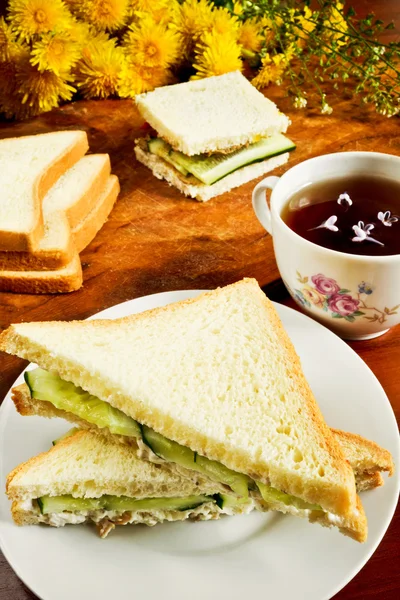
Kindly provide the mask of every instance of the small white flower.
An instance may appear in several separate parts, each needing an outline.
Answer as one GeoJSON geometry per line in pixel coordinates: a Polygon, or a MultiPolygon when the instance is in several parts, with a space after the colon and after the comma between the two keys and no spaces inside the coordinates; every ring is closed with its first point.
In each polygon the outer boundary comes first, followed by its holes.
{"type": "Polygon", "coordinates": [[[347,192],[343,192],[345,193],[340,194],[337,200],[337,203],[342,206],[351,206],[353,203],[348,193],[347,192]]]}
{"type": "Polygon", "coordinates": [[[297,96],[294,101],[294,107],[299,109],[301,108],[305,108],[307,105],[307,99],[303,96],[297,96]]]}
{"type": "Polygon", "coordinates": [[[332,216],[318,226],[311,229],[309,231],[318,229],[323,228],[325,228],[331,231],[335,232],[339,231],[338,227],[335,224],[337,220],[337,216],[336,215],[332,215],[332,216]]]}
{"type": "Polygon", "coordinates": [[[321,114],[331,114],[333,111],[333,109],[328,103],[324,102],[321,109],[321,114]]]}
{"type": "Polygon", "coordinates": [[[356,235],[352,239],[353,242],[362,242],[366,240],[371,241],[378,244],[382,246],[385,244],[373,238],[369,235],[372,230],[375,226],[373,224],[369,224],[365,225],[363,221],[359,221],[358,224],[353,226],[352,229],[356,235]]]}
{"type": "Polygon", "coordinates": [[[390,211],[382,212],[380,211],[377,216],[380,221],[386,226],[391,227],[393,223],[394,223],[398,222],[399,218],[396,216],[392,216],[390,211]]]}

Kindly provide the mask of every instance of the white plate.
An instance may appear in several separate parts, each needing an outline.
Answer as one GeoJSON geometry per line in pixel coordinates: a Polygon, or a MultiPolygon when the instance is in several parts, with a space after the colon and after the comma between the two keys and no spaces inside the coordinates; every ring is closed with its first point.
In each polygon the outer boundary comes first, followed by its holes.
{"type": "MultiPolygon", "coordinates": [[[[9,503],[4,494],[0,492],[0,545],[5,556],[19,577],[43,600],[107,600],[113,599],[182,600],[265,598],[323,600],[330,598],[352,579],[368,560],[384,535],[394,512],[399,491],[399,478],[397,474],[381,488],[362,495],[369,522],[369,536],[366,544],[358,544],[338,533],[296,518],[273,513],[268,514],[254,513],[249,515],[201,523],[172,523],[153,527],[120,527],[106,540],[99,539],[92,528],[68,526],[62,529],[43,527],[16,527],[11,520],[9,503]]],[[[286,307],[277,305],[278,311],[302,360],[303,367],[327,421],[332,426],[361,434],[390,449],[398,466],[400,453],[398,431],[393,411],[381,386],[364,362],[341,340],[316,322],[286,307]]],[[[70,427],[63,420],[47,420],[39,417],[23,418],[16,413],[11,399],[7,396],[0,410],[0,489],[4,490],[6,474],[19,463],[50,447],[51,441],[70,427]]],[[[158,294],[123,303],[96,315],[105,318],[116,318],[194,296],[200,291],[182,291],[158,294]]]]}

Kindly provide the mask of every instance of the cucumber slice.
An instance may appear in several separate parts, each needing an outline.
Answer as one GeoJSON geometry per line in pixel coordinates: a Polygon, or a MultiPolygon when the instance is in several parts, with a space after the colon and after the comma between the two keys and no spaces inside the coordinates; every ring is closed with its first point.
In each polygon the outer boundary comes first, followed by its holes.
{"type": "Polygon", "coordinates": [[[213,497],[203,496],[192,496],[180,498],[158,498],[138,499],[126,497],[105,496],[105,505],[107,510],[125,511],[148,510],[154,510],[158,509],[163,510],[177,510],[181,511],[193,509],[207,502],[216,502],[213,497]]]}
{"type": "Polygon", "coordinates": [[[148,148],[150,152],[162,158],[167,162],[173,165],[179,172],[185,176],[189,174],[187,170],[181,165],[177,163],[170,158],[171,147],[165,141],[160,138],[151,138],[148,142],[148,148]]]}
{"type": "Polygon", "coordinates": [[[52,445],[54,446],[56,445],[63,440],[73,435],[80,430],[78,429],[80,428],[74,427],[69,430],[64,434],[55,440],[53,440],[52,445]]]}
{"type": "Polygon", "coordinates": [[[312,504],[305,501],[300,498],[287,494],[272,487],[264,484],[260,482],[257,482],[257,485],[264,501],[268,503],[282,503],[286,505],[292,505],[298,509],[321,510],[321,507],[318,505],[312,504]]]}
{"type": "Polygon", "coordinates": [[[188,448],[166,438],[148,427],[143,425],[142,430],[143,441],[152,449],[154,453],[168,461],[175,463],[203,474],[215,481],[228,485],[237,494],[246,498],[248,497],[248,485],[251,479],[244,475],[236,472],[228,468],[216,461],[212,461],[205,457],[199,455],[188,448]]]}
{"type": "Polygon", "coordinates": [[[181,511],[193,509],[207,502],[216,502],[213,497],[203,495],[178,498],[159,498],[137,499],[123,496],[119,497],[115,496],[105,495],[98,498],[75,498],[69,495],[61,496],[44,496],[37,499],[42,514],[59,513],[66,511],[70,512],[100,510],[111,510],[120,512],[145,510],[148,511],[159,509],[164,510],[177,510],[181,511]]]}
{"type": "Polygon", "coordinates": [[[75,498],[72,496],[65,495],[61,496],[43,496],[37,500],[39,506],[42,514],[54,513],[58,513],[66,511],[71,512],[86,510],[98,510],[104,507],[103,497],[97,498],[75,498]]]}
{"type": "Polygon", "coordinates": [[[189,469],[196,470],[195,454],[192,450],[166,438],[145,425],[142,425],[142,436],[144,441],[156,455],[168,461],[176,463],[189,469]]]}
{"type": "Polygon", "coordinates": [[[218,494],[216,498],[217,505],[222,509],[233,508],[243,505],[247,504],[249,502],[248,498],[240,497],[240,498],[232,495],[218,494]]]}
{"type": "Polygon", "coordinates": [[[38,368],[34,370],[25,372],[24,376],[31,393],[31,397],[50,402],[57,408],[71,413],[101,428],[107,427],[111,433],[130,437],[141,438],[141,432],[140,427],[136,421],[112,406],[71,383],[63,380],[56,374],[38,368]]]}
{"type": "Polygon", "coordinates": [[[263,160],[270,157],[275,156],[294,149],[295,145],[292,141],[282,134],[277,134],[267,138],[263,138],[257,142],[244,147],[227,154],[221,154],[189,156],[177,151],[171,150],[168,154],[168,161],[185,169],[205,184],[210,185],[234,171],[249,164],[263,160]]]}

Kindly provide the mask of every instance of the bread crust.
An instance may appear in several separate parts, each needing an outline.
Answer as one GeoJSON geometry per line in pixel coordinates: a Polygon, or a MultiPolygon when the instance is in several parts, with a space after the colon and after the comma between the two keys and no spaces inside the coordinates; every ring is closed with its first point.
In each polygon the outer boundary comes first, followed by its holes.
{"type": "Polygon", "coordinates": [[[47,294],[72,292],[77,290],[82,286],[83,280],[82,269],[79,254],[100,230],[112,209],[119,193],[119,185],[118,178],[112,174],[108,179],[107,186],[97,204],[82,223],[71,232],[72,242],[74,246],[72,258],[65,266],[52,270],[13,271],[9,270],[0,271],[0,291],[20,293],[43,293],[47,294]]]}
{"type": "MultiPolygon", "coordinates": [[[[86,132],[77,130],[76,132],[76,138],[67,149],[51,161],[50,161],[45,170],[37,174],[33,184],[32,195],[32,201],[35,207],[34,214],[34,221],[32,228],[29,232],[18,232],[14,231],[0,230],[0,250],[15,251],[25,251],[32,252],[37,248],[44,231],[43,217],[41,207],[41,202],[46,194],[52,186],[63,173],[70,168],[86,153],[89,147],[86,132]]],[[[51,132],[46,134],[41,134],[43,138],[57,135],[60,132],[51,132]]],[[[22,144],[24,137],[19,138],[8,138],[8,141],[15,139],[20,139],[22,144]]]]}
{"type": "MultiPolygon", "coordinates": [[[[87,221],[92,208],[96,207],[99,197],[106,186],[110,175],[110,164],[108,155],[104,155],[104,161],[99,170],[93,174],[90,185],[81,196],[77,198],[74,204],[56,212],[57,218],[65,222],[65,226],[71,230],[67,243],[64,247],[59,244],[56,248],[44,248],[39,244],[37,249],[30,252],[10,251],[0,251],[0,271],[21,271],[54,270],[67,265],[73,258],[76,251],[76,246],[73,233],[75,229],[80,227],[83,231],[82,222],[87,221]]],[[[88,157],[84,157],[80,160],[85,161],[88,157]]]]}

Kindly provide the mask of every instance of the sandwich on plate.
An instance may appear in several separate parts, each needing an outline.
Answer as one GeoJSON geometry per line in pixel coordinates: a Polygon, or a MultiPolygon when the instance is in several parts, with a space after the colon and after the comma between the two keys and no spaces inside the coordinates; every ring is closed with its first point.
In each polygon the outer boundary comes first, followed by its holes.
{"type": "Polygon", "coordinates": [[[188,196],[204,201],[228,191],[262,175],[283,164],[288,160],[289,152],[296,147],[284,134],[290,122],[287,116],[280,112],[275,104],[254,88],[240,72],[233,72],[223,75],[162,87],[136,97],[137,108],[145,120],[154,129],[154,134],[137,140],[135,150],[137,160],[149,167],[155,176],[166,181],[188,196]]]}
{"type": "Polygon", "coordinates": [[[86,430],[73,429],[54,443],[52,448],[22,464],[12,471],[7,478],[6,491],[12,502],[12,517],[18,525],[38,524],[42,523],[57,527],[88,522],[95,523],[101,537],[106,537],[116,525],[139,524],[154,525],[164,521],[203,520],[216,519],[225,514],[237,514],[249,512],[254,506],[250,498],[244,500],[232,494],[219,494],[211,480],[206,482],[191,480],[171,471],[167,464],[163,466],[139,459],[129,447],[112,441],[86,430]]]}
{"type": "MultiPolygon", "coordinates": [[[[218,484],[191,471],[184,475],[173,471],[165,461],[159,464],[140,459],[134,449],[128,444],[122,444],[117,436],[103,436],[87,429],[73,428],[53,443],[53,448],[31,459],[14,469],[7,478],[6,491],[12,503],[12,516],[17,525],[46,524],[57,528],[68,524],[95,523],[99,534],[103,538],[118,525],[143,524],[151,526],[165,521],[202,520],[218,519],[223,515],[245,514],[253,510],[255,504],[251,498],[238,497],[233,492],[221,493],[218,484]]],[[[345,440],[346,457],[358,472],[359,489],[370,489],[383,483],[379,470],[388,470],[391,466],[390,453],[358,436],[337,432],[339,439],[345,440]],[[362,472],[362,465],[370,471],[362,472]]]]}
{"type": "MultiPolygon", "coordinates": [[[[337,526],[341,532],[363,542],[368,534],[366,518],[356,491],[355,476],[336,434],[327,426],[302,371],[300,362],[272,304],[265,296],[255,280],[246,279],[235,284],[203,294],[194,299],[116,320],[104,320],[14,324],[0,335],[0,349],[37,363],[42,369],[27,372],[26,379],[33,398],[52,404],[66,415],[74,414],[80,422],[92,423],[108,434],[122,436],[140,459],[167,463],[173,473],[207,478],[215,483],[215,492],[233,494],[246,500],[249,496],[259,510],[279,510],[330,526],[337,526]]],[[[375,477],[373,464],[366,474],[375,477]]]]}

